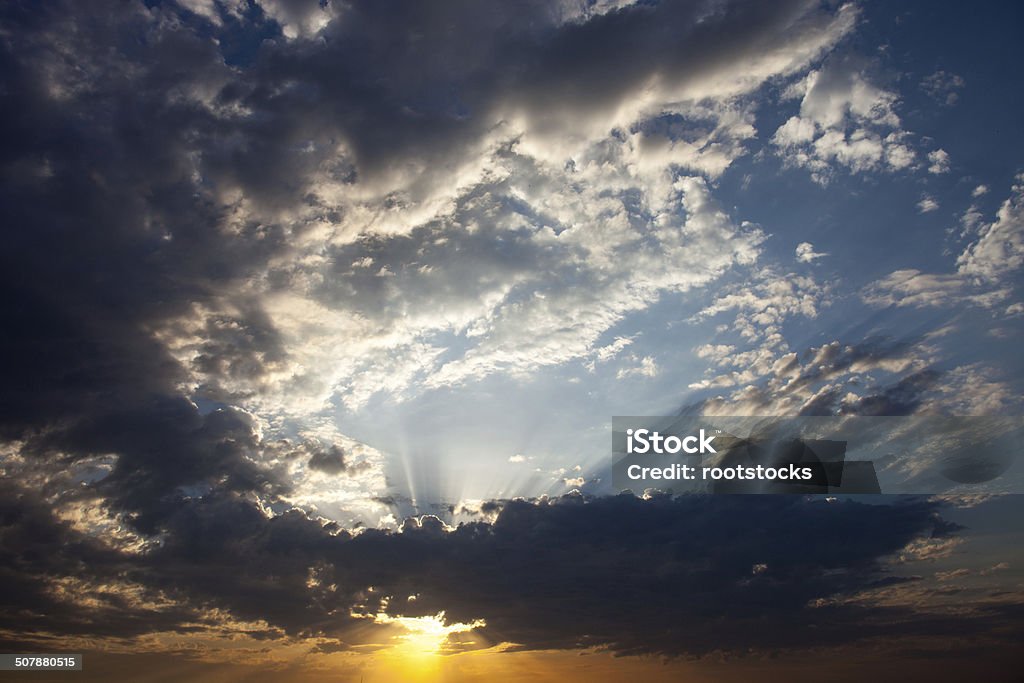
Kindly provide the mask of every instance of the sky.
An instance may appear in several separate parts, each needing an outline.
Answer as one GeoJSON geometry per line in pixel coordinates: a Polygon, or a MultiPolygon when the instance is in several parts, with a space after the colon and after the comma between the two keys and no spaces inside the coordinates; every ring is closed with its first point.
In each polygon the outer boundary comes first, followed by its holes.
{"type": "Polygon", "coordinates": [[[17,0],[0,5],[0,639],[3,652],[85,652],[84,680],[680,680],[818,679],[1019,678],[1024,617],[1024,501],[1015,495],[829,497],[623,495],[611,484],[609,441],[613,415],[902,416],[1020,416],[1024,375],[1019,343],[1024,317],[1024,42],[1024,9],[1012,3],[691,0],[409,1],[189,0],[107,3],[17,0]]]}

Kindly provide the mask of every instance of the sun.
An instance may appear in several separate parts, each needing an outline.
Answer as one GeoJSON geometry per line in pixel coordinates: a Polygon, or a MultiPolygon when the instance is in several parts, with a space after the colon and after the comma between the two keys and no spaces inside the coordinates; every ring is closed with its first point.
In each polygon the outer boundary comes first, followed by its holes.
{"type": "Polygon", "coordinates": [[[407,653],[430,656],[439,654],[451,634],[467,632],[487,625],[481,618],[470,623],[445,623],[445,612],[441,611],[432,616],[409,617],[405,616],[394,616],[384,613],[378,613],[374,618],[376,623],[396,625],[405,631],[400,637],[400,642],[395,648],[407,653]]]}
{"type": "Polygon", "coordinates": [[[445,672],[453,663],[446,655],[455,653],[446,646],[451,635],[470,631],[485,626],[484,620],[476,620],[470,623],[446,623],[444,611],[431,616],[394,616],[381,611],[371,617],[375,623],[389,625],[400,630],[391,646],[378,653],[376,674],[385,676],[388,680],[419,681],[435,681],[445,677],[445,672]]]}

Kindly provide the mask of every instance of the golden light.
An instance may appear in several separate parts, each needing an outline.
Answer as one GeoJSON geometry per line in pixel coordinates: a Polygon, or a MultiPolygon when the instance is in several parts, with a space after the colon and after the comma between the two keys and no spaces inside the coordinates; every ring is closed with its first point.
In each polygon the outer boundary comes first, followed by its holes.
{"type": "Polygon", "coordinates": [[[452,667],[459,669],[462,665],[451,660],[462,658],[445,656],[453,653],[446,645],[453,634],[464,633],[485,626],[484,620],[476,620],[470,623],[446,623],[444,611],[432,616],[393,616],[382,610],[374,614],[360,615],[378,624],[394,627],[400,632],[394,637],[392,645],[373,655],[373,663],[366,671],[373,681],[384,680],[421,681],[425,683],[429,681],[448,680],[452,678],[452,667]]]}
{"type": "Polygon", "coordinates": [[[481,618],[470,623],[445,624],[445,612],[442,611],[433,616],[412,617],[402,616],[392,616],[385,613],[379,613],[374,616],[374,622],[382,624],[391,624],[401,627],[406,632],[400,637],[401,643],[397,648],[406,653],[428,656],[438,654],[451,634],[467,632],[487,625],[481,618]]]}

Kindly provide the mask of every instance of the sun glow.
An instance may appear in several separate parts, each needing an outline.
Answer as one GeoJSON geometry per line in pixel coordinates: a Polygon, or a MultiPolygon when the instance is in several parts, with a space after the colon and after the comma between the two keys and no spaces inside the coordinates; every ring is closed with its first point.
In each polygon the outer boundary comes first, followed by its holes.
{"type": "Polygon", "coordinates": [[[408,654],[433,655],[440,654],[452,634],[464,633],[486,626],[485,620],[480,619],[467,623],[445,623],[445,612],[441,611],[435,615],[418,617],[394,616],[384,613],[374,615],[374,622],[381,624],[391,624],[399,627],[405,631],[399,638],[401,642],[396,647],[408,654]]]}
{"type": "Polygon", "coordinates": [[[476,620],[470,623],[446,623],[444,611],[432,616],[393,616],[382,611],[369,616],[375,623],[396,628],[399,632],[394,638],[391,646],[379,652],[375,659],[377,663],[373,673],[387,680],[422,681],[434,681],[447,678],[452,668],[458,669],[462,666],[453,660],[463,658],[443,656],[456,654],[462,651],[462,642],[455,642],[450,638],[455,634],[464,634],[485,626],[484,620],[476,620]]]}

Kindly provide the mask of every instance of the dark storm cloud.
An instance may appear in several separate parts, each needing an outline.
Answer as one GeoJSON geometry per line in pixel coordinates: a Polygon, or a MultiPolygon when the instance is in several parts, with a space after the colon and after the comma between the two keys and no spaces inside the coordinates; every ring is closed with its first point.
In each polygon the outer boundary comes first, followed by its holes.
{"type": "Polygon", "coordinates": [[[451,621],[487,620],[480,634],[490,643],[511,642],[528,649],[606,646],[619,653],[700,656],[714,651],[743,652],[851,643],[867,637],[944,635],[988,631],[994,618],[1013,634],[1013,620],[982,610],[953,620],[892,608],[830,604],[829,599],[914,579],[886,574],[881,561],[921,536],[940,542],[958,530],[938,517],[939,504],[913,499],[889,505],[812,501],[796,497],[729,496],[639,499],[628,495],[591,499],[576,495],[548,501],[502,501],[495,523],[471,523],[448,532],[441,521],[429,516],[405,525],[402,533],[368,530],[355,537],[293,511],[270,519],[238,495],[216,494],[177,508],[163,527],[165,542],[142,556],[112,555],[56,524],[42,505],[5,506],[2,534],[9,586],[31,588],[81,565],[99,577],[116,575],[176,601],[174,609],[155,610],[126,605],[117,626],[105,626],[88,610],[22,590],[15,606],[51,610],[49,618],[24,621],[30,634],[34,624],[56,633],[143,633],[159,627],[178,631],[206,608],[218,607],[245,621],[266,620],[270,636],[279,629],[291,634],[328,637],[342,648],[368,637],[367,620],[347,617],[351,613],[374,615],[391,596],[391,614],[432,615],[444,609],[451,621]]]}
{"type": "MultiPolygon", "coordinates": [[[[491,129],[521,115],[533,130],[572,134],[585,121],[607,121],[622,103],[637,99],[655,82],[678,98],[701,99],[700,87],[710,80],[714,94],[738,95],[773,73],[753,74],[736,68],[754,56],[782,71],[801,65],[844,31],[849,23],[808,0],[773,3],[739,2],[638,3],[583,21],[566,7],[551,3],[451,2],[427,5],[415,2],[353,2],[334,5],[337,18],[311,40],[279,41],[263,49],[253,63],[250,76],[220,93],[223,103],[238,103],[261,113],[241,130],[252,143],[237,149],[212,150],[211,167],[236,174],[250,168],[251,178],[236,177],[251,188],[279,194],[281,185],[266,183],[268,170],[289,167],[298,157],[284,141],[316,143],[317,150],[304,156],[312,164],[334,155],[333,143],[344,141],[354,156],[338,173],[353,180],[369,180],[394,167],[452,168],[491,129]]],[[[297,175],[280,173],[283,180],[297,175]]]]}
{"type": "Polygon", "coordinates": [[[9,3],[4,19],[11,32],[3,42],[3,161],[9,173],[19,163],[38,162],[40,177],[6,182],[0,194],[5,220],[3,259],[5,332],[0,353],[6,379],[1,399],[5,427],[13,432],[92,411],[99,402],[126,402],[171,390],[184,374],[147,328],[229,289],[265,245],[226,236],[219,230],[221,211],[196,197],[184,166],[190,131],[203,125],[205,113],[166,101],[166,92],[197,76],[196,58],[212,58],[207,45],[183,32],[154,36],[132,21],[132,11],[117,19],[86,10],[81,18],[48,4],[30,11],[9,3]],[[150,49],[163,57],[142,72],[142,84],[123,81],[127,60],[101,74],[103,43],[122,44],[133,50],[148,37],[150,49]],[[45,90],[58,87],[45,76],[65,49],[78,61],[80,82],[66,85],[86,90],[82,96],[63,103],[45,90]],[[62,35],[37,34],[40,26],[62,35]],[[44,42],[52,38],[60,49],[44,42]]]}
{"type": "MultiPolygon", "coordinates": [[[[125,592],[118,584],[127,572],[137,566],[137,558],[117,550],[95,538],[75,531],[69,523],[58,519],[49,503],[42,500],[36,491],[20,487],[9,481],[0,481],[0,624],[10,642],[13,633],[30,639],[39,634],[129,637],[155,630],[171,629],[194,630],[185,623],[203,618],[190,604],[164,605],[159,609],[142,605],[136,600],[140,595],[125,592]],[[89,603],[78,602],[88,596],[89,603]]],[[[144,590],[140,597],[155,598],[155,593],[144,590]]]]}
{"type": "Polygon", "coordinates": [[[311,456],[308,463],[311,468],[330,473],[337,473],[344,472],[348,467],[345,458],[345,454],[342,448],[336,445],[332,445],[325,449],[316,449],[311,456]]]}
{"type": "Polygon", "coordinates": [[[293,454],[305,458],[309,468],[329,474],[342,474],[351,475],[368,469],[369,465],[366,461],[353,462],[351,455],[340,444],[330,443],[324,443],[314,440],[307,440],[298,446],[293,454]]]}
{"type": "MultiPolygon", "coordinates": [[[[241,305],[239,314],[210,316],[200,334],[203,340],[192,363],[197,370],[207,377],[229,380],[244,379],[263,376],[267,368],[285,359],[286,353],[277,330],[267,315],[255,301],[241,305]]],[[[215,386],[205,386],[211,397],[221,398],[215,386]]],[[[238,397],[223,395],[224,400],[238,397]]]]}
{"type": "Polygon", "coordinates": [[[97,489],[120,507],[131,512],[134,526],[147,533],[155,532],[164,513],[181,504],[181,488],[201,483],[225,491],[273,493],[281,488],[266,468],[258,466],[249,458],[261,445],[249,415],[234,409],[219,409],[204,416],[199,414],[194,405],[183,399],[155,399],[136,406],[83,420],[71,428],[51,436],[45,445],[77,454],[117,453],[119,457],[110,475],[96,484],[97,489]]]}
{"type": "Polygon", "coordinates": [[[849,503],[835,506],[795,499],[728,497],[642,500],[626,495],[591,500],[570,496],[547,503],[509,502],[492,525],[469,525],[441,537],[419,529],[394,538],[394,543],[425,559],[412,577],[401,577],[397,595],[408,588],[420,594],[414,608],[427,615],[443,603],[450,618],[461,621],[482,617],[488,620],[484,635],[493,642],[508,641],[532,648],[604,645],[623,653],[704,654],[717,649],[730,651],[802,646],[857,639],[879,615],[850,610],[813,608],[814,600],[837,593],[855,592],[884,578],[877,560],[919,534],[943,535],[950,530],[934,518],[934,507],[923,503],[877,507],[849,503]],[[413,550],[430,544],[438,539],[429,555],[413,550]]]}
{"type": "Polygon", "coordinates": [[[265,490],[271,478],[247,457],[258,445],[250,416],[231,408],[204,415],[180,392],[190,373],[155,334],[167,321],[186,316],[195,305],[214,307],[228,297],[239,314],[213,320],[195,362],[210,374],[260,374],[261,364],[281,356],[275,333],[257,304],[247,305],[235,292],[257,265],[284,246],[270,226],[256,240],[246,227],[225,231],[226,210],[197,193],[189,160],[198,139],[217,134],[218,125],[201,105],[172,94],[224,78],[226,71],[212,42],[134,4],[116,8],[74,3],[7,4],[1,11],[5,33],[0,48],[0,70],[3,74],[0,155],[5,180],[0,191],[5,228],[0,256],[0,317],[4,322],[0,343],[0,434],[23,442],[23,453],[43,463],[60,453],[52,468],[58,472],[74,459],[100,454],[118,455],[114,472],[96,487],[141,530],[153,531],[158,518],[176,505],[179,487],[202,484],[238,491],[265,490]]]}

